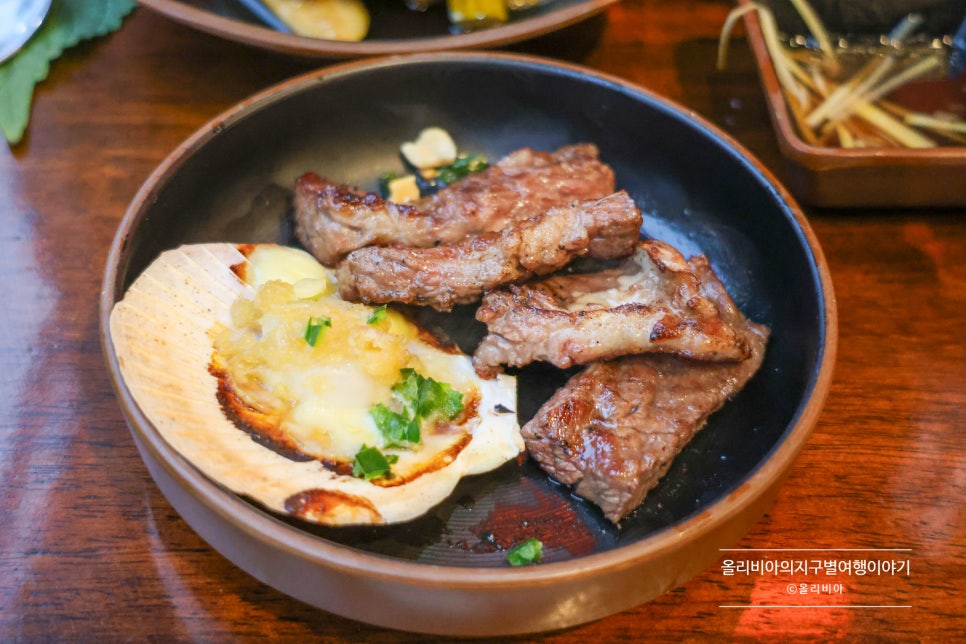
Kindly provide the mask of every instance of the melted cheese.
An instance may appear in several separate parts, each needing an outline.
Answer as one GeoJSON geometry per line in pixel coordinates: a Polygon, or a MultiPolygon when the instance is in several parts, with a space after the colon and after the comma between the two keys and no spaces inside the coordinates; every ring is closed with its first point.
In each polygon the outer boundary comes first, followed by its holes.
{"type": "MultiPolygon", "coordinates": [[[[232,323],[215,341],[216,357],[230,375],[235,389],[248,404],[275,417],[280,428],[306,453],[320,458],[351,462],[362,445],[382,447],[386,441],[368,412],[378,404],[395,405],[392,389],[404,368],[411,368],[426,377],[448,384],[468,398],[478,395],[478,379],[464,356],[443,352],[419,340],[417,328],[396,312],[387,311],[384,321],[369,323],[375,307],[342,301],[334,291],[334,276],[304,252],[280,247],[260,247],[249,256],[251,283],[256,289],[253,299],[241,298],[232,305],[232,323]],[[329,326],[323,327],[314,346],[304,339],[309,319],[329,319],[329,326]]],[[[423,446],[400,454],[402,468],[414,468],[434,450],[445,448],[452,436],[437,439],[424,431],[423,446]]]]}
{"type": "Polygon", "coordinates": [[[367,479],[350,475],[340,464],[298,457],[294,440],[280,430],[279,419],[285,417],[308,449],[323,459],[335,440],[347,454],[372,431],[363,409],[346,403],[365,404],[388,386],[378,375],[386,362],[352,358],[352,350],[340,350],[339,328],[367,328],[368,307],[356,311],[361,321],[349,315],[356,308],[332,296],[304,298],[296,286],[304,280],[322,280],[332,288],[336,282],[310,262],[307,271],[296,270],[283,281],[268,278],[289,270],[285,252],[249,244],[212,243],[187,245],[163,252],[137,277],[110,313],[110,334],[125,387],[154,428],[174,450],[217,483],[279,514],[327,525],[398,523],[416,518],[451,494],[460,477],[488,472],[514,458],[525,448],[516,415],[516,381],[511,375],[477,379],[469,356],[443,353],[417,340],[421,332],[391,313],[378,325],[380,336],[352,332],[349,339],[368,338],[360,345],[381,356],[394,355],[397,344],[416,370],[474,396],[454,423],[425,432],[417,449],[400,450],[390,478],[367,479]],[[267,293],[298,306],[329,306],[334,318],[300,377],[271,373],[287,354],[303,355],[302,320],[289,335],[284,314],[259,308],[252,276],[265,267],[258,257],[263,249],[282,262],[260,276],[267,293]],[[235,379],[245,379],[245,399],[241,399],[235,379]],[[228,373],[227,357],[237,358],[239,368],[228,373]],[[298,401],[301,388],[320,394],[298,401]],[[349,323],[339,323],[338,315],[348,316],[349,323]],[[219,350],[211,344],[219,334],[219,350]],[[249,266],[254,251],[256,267],[249,266]]]}

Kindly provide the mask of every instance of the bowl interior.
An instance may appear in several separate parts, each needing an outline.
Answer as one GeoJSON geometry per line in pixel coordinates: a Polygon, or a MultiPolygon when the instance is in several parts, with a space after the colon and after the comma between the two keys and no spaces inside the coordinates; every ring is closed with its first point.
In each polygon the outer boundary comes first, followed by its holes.
{"type": "MultiPolygon", "coordinates": [[[[618,186],[629,191],[645,214],[643,233],[670,242],[687,255],[705,253],[745,314],[774,330],[763,368],[742,392],[709,420],[638,510],[616,529],[592,506],[550,480],[533,462],[510,463],[494,472],[464,480],[448,500],[420,519],[399,526],[332,529],[279,519],[316,538],[396,559],[462,567],[505,567],[503,546],[533,535],[545,542],[545,561],[562,561],[636,543],[709,507],[741,483],[778,449],[799,418],[815,385],[826,344],[826,297],[819,264],[794,206],[759,166],[709,125],[643,90],[569,66],[529,58],[494,54],[452,55],[392,59],[340,66],[301,77],[254,98],[210,124],[175,152],[151,177],[122,224],[113,292],[105,293],[112,303],[160,251],[184,243],[209,241],[294,243],[290,219],[291,185],[306,170],[373,190],[380,172],[402,169],[397,146],[431,124],[448,128],[463,151],[486,154],[492,161],[523,145],[546,150],[577,141],[593,142],[616,171],[618,186]]],[[[569,374],[540,365],[519,370],[519,416],[524,423],[569,374]]],[[[447,316],[428,316],[469,351],[483,333],[470,306],[447,316]]],[[[135,427],[135,432],[154,432],[152,427],[135,427]]]]}

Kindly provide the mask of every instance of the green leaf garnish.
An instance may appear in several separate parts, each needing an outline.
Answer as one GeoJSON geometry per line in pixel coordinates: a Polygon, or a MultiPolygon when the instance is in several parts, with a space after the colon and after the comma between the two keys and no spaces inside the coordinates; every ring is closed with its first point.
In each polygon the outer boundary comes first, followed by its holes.
{"type": "Polygon", "coordinates": [[[463,407],[462,401],[463,395],[445,383],[440,383],[430,378],[421,383],[417,408],[417,416],[424,418],[429,418],[437,413],[448,420],[453,418],[462,411],[463,407]]]}
{"type": "Polygon", "coordinates": [[[400,370],[401,378],[392,386],[392,390],[401,401],[410,408],[415,408],[419,393],[419,381],[424,378],[411,368],[404,368],[400,370]]]}
{"type": "Polygon", "coordinates": [[[373,310],[371,314],[367,320],[367,324],[372,325],[376,324],[383,321],[387,319],[387,305],[383,304],[373,310]]]}
{"type": "Polygon", "coordinates": [[[326,316],[311,316],[308,321],[304,332],[303,337],[308,344],[314,348],[324,328],[331,326],[331,319],[326,316]]]}
{"type": "Polygon", "coordinates": [[[421,420],[426,420],[437,414],[448,420],[453,418],[463,410],[462,400],[463,396],[460,392],[453,390],[451,386],[420,375],[411,368],[401,369],[401,379],[392,387],[393,391],[412,411],[414,417],[421,420]]]}
{"type": "Polygon", "coordinates": [[[370,410],[370,414],[386,441],[386,445],[390,447],[408,447],[419,443],[421,439],[419,421],[411,416],[407,409],[400,413],[394,412],[387,406],[380,403],[370,410]]]}
{"type": "Polygon", "coordinates": [[[391,471],[390,466],[398,461],[398,455],[385,455],[378,449],[364,444],[355,455],[352,472],[353,476],[364,478],[368,480],[387,477],[391,475],[391,471]]]}
{"type": "Polygon", "coordinates": [[[10,145],[18,143],[25,132],[29,119],[34,87],[48,76],[51,61],[59,57],[64,51],[84,40],[104,35],[116,30],[121,26],[122,20],[135,6],[135,0],[86,0],[82,1],[53,0],[45,21],[34,35],[16,55],[0,64],[0,127],[10,145]]]}
{"type": "Polygon", "coordinates": [[[450,421],[463,410],[462,400],[463,394],[452,389],[449,385],[421,375],[411,368],[405,368],[400,371],[400,379],[393,385],[392,390],[402,407],[401,411],[395,411],[385,404],[379,403],[370,410],[370,415],[383,436],[387,447],[411,448],[421,442],[421,424],[438,416],[450,421]]]}
{"type": "Polygon", "coordinates": [[[488,163],[485,157],[481,155],[459,155],[453,163],[438,169],[437,183],[444,185],[449,185],[462,178],[472,173],[480,172],[488,167],[488,163]]]}
{"type": "Polygon", "coordinates": [[[532,537],[511,548],[506,555],[507,560],[511,566],[520,566],[537,563],[541,560],[543,545],[541,541],[532,537]]]}

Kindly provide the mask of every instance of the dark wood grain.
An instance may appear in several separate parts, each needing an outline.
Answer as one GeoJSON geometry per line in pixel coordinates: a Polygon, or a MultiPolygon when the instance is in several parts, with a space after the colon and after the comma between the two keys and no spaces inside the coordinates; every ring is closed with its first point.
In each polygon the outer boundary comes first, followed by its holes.
{"type": "MultiPolygon", "coordinates": [[[[398,641],[433,639],[373,628],[310,608],[252,579],[205,544],[166,503],[138,456],[113,395],[99,345],[96,306],[107,251],[124,210],[150,171],[189,134],[216,114],[257,90],[326,62],[300,61],[205,36],[140,8],[115,35],[67,51],[38,90],[28,136],[13,150],[0,146],[0,266],[5,300],[0,308],[0,570],[0,641],[22,641],[331,639],[398,641]]],[[[839,640],[951,641],[966,632],[962,592],[966,569],[966,228],[963,211],[822,211],[806,209],[832,269],[840,315],[840,342],[834,386],[811,441],[797,462],[773,508],[737,546],[741,548],[909,548],[910,574],[884,577],[838,576],[846,591],[829,599],[837,608],[731,609],[722,605],[790,603],[778,577],[725,576],[719,564],[655,601],[595,623],[538,638],[558,642],[614,641],[839,640]],[[912,608],[855,608],[869,602],[904,604],[912,608]]],[[[642,84],[704,115],[726,129],[782,177],[783,168],[747,47],[737,40],[728,71],[713,70],[716,36],[730,5],[724,2],[625,0],[598,19],[514,49],[570,59],[642,84]]]]}

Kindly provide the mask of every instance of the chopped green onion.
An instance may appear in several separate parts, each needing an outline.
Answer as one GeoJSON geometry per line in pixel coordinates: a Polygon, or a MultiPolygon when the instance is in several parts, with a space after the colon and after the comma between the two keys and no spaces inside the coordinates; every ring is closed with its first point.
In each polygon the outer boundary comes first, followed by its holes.
{"type": "Polygon", "coordinates": [[[311,316],[308,321],[303,336],[304,340],[312,347],[316,346],[318,340],[324,327],[331,327],[331,319],[326,316],[311,316]]]}
{"type": "Polygon", "coordinates": [[[383,304],[372,311],[372,312],[367,321],[367,324],[372,325],[376,324],[383,321],[387,319],[387,305],[383,304]]]}
{"type": "Polygon", "coordinates": [[[507,552],[506,557],[511,566],[520,566],[537,563],[541,560],[543,545],[541,541],[532,537],[513,547],[507,552]]]}
{"type": "Polygon", "coordinates": [[[401,411],[395,411],[385,404],[379,403],[370,410],[370,416],[384,437],[386,446],[407,448],[421,443],[421,423],[438,416],[450,421],[463,410],[462,393],[453,390],[451,386],[420,375],[412,368],[400,369],[400,379],[393,385],[392,390],[402,407],[401,411]]]}
{"type": "Polygon", "coordinates": [[[392,386],[392,390],[398,398],[410,407],[415,407],[415,403],[418,398],[419,380],[423,378],[413,368],[404,368],[400,370],[401,378],[392,386]]]}
{"type": "Polygon", "coordinates": [[[463,407],[461,393],[452,389],[450,385],[422,376],[409,367],[400,371],[402,378],[392,387],[393,391],[413,412],[414,417],[418,419],[428,419],[436,413],[449,420],[453,418],[462,411],[463,407]]]}
{"type": "Polygon", "coordinates": [[[398,455],[385,455],[376,448],[363,445],[355,456],[352,474],[356,477],[365,478],[365,480],[372,480],[378,478],[388,477],[391,475],[390,466],[398,461],[398,455]]]}
{"type": "Polygon", "coordinates": [[[467,158],[467,167],[470,173],[476,173],[487,169],[489,166],[488,162],[484,156],[480,155],[473,155],[467,158]]]}
{"type": "Polygon", "coordinates": [[[453,163],[438,169],[437,183],[444,185],[448,185],[472,173],[480,172],[488,167],[488,163],[485,157],[481,155],[459,155],[453,163]]]}
{"type": "Polygon", "coordinates": [[[407,409],[400,413],[394,412],[387,406],[380,403],[370,410],[370,414],[386,441],[386,446],[397,447],[407,447],[417,444],[421,441],[419,420],[411,417],[407,409]]]}
{"type": "Polygon", "coordinates": [[[416,409],[418,417],[428,418],[437,412],[448,420],[453,418],[463,410],[462,399],[463,395],[459,392],[454,390],[447,384],[437,382],[431,379],[426,379],[419,392],[419,397],[416,409]]]}

